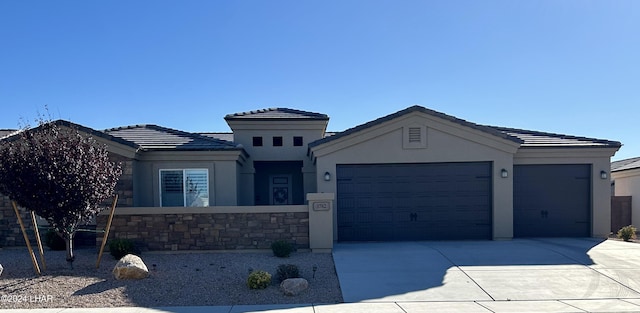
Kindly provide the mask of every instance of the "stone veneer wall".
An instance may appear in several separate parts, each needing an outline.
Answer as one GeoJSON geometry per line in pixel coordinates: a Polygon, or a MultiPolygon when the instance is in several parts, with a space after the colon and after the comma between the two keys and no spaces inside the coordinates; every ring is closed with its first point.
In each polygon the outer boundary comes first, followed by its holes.
{"type": "MultiPolygon", "coordinates": [[[[116,192],[119,196],[117,207],[133,207],[133,160],[119,155],[110,154],[111,161],[120,163],[122,170],[122,174],[116,186],[116,192]]],[[[105,206],[111,207],[113,199],[107,199],[105,206]]]]}
{"type": "MultiPolygon", "coordinates": [[[[115,215],[113,220],[109,238],[126,238],[131,239],[144,249],[173,251],[180,250],[225,250],[248,249],[269,249],[272,242],[279,240],[285,240],[294,244],[297,248],[304,249],[309,248],[309,212],[285,212],[281,213],[221,213],[165,214],[115,215]]],[[[98,220],[98,229],[104,229],[109,215],[99,215],[98,220]]],[[[101,244],[103,238],[97,238],[97,247],[101,244]]]]}
{"type": "MultiPolygon", "coordinates": [[[[24,246],[25,242],[13,208],[10,200],[8,196],[0,194],[0,247],[13,246],[24,246]]],[[[20,214],[23,222],[28,230],[27,232],[34,241],[35,239],[33,231],[30,214],[25,210],[20,209],[20,214]]]]}
{"type": "MultiPolygon", "coordinates": [[[[24,246],[25,242],[13,209],[10,199],[6,196],[0,194],[0,247],[17,246],[24,246]]],[[[128,207],[133,206],[133,160],[114,154],[110,154],[110,159],[116,162],[120,162],[122,167],[123,172],[116,187],[117,192],[119,196],[118,207],[128,207]]],[[[31,241],[35,243],[35,237],[30,215],[25,209],[20,209],[21,216],[29,237],[31,241]]],[[[106,207],[111,207],[113,199],[107,199],[103,205],[106,207]]],[[[91,236],[96,233],[90,233],[82,232],[75,236],[91,236]]],[[[40,234],[43,235],[42,229],[40,234]]],[[[97,237],[101,237],[99,233],[97,237]]]]}

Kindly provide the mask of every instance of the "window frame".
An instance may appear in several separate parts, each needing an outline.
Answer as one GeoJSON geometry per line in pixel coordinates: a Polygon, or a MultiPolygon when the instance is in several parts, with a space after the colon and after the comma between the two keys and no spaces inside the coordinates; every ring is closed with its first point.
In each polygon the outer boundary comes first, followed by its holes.
{"type": "Polygon", "coordinates": [[[304,140],[303,136],[294,136],[292,142],[294,147],[295,146],[299,146],[297,147],[304,146],[304,140]],[[300,144],[297,144],[298,143],[300,144]]]}
{"type": "Polygon", "coordinates": [[[207,184],[207,193],[206,197],[207,201],[207,206],[210,206],[211,193],[210,182],[210,176],[208,168],[163,168],[158,170],[158,181],[159,201],[160,207],[207,207],[205,206],[187,206],[187,189],[188,189],[186,185],[187,181],[187,171],[203,171],[206,177],[205,180],[207,184]],[[163,206],[163,185],[162,178],[163,180],[162,172],[166,172],[175,171],[182,171],[182,185],[183,201],[182,206],[163,206]]]}
{"type": "Polygon", "coordinates": [[[262,147],[264,145],[263,138],[262,136],[253,136],[252,139],[252,146],[257,147],[262,147]]]}

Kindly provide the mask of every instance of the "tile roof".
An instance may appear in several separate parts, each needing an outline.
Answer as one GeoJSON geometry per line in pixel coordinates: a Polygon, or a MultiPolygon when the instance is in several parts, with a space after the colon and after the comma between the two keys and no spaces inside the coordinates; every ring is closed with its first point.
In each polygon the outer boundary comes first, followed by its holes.
{"type": "Polygon", "coordinates": [[[576,148],[595,147],[610,148],[621,147],[621,143],[614,141],[550,133],[517,129],[484,125],[480,125],[439,112],[416,105],[400,111],[380,118],[375,120],[346,130],[313,142],[309,144],[309,148],[315,146],[337,139],[382,123],[412,112],[420,112],[437,117],[496,136],[505,139],[520,143],[522,148],[578,147],[576,148]]]}
{"type": "Polygon", "coordinates": [[[640,168],[640,157],[637,157],[633,158],[616,161],[611,163],[611,171],[614,172],[628,170],[640,168]]]}
{"type": "MultiPolygon", "coordinates": [[[[70,128],[79,130],[92,136],[103,138],[112,141],[134,148],[138,148],[134,143],[124,140],[124,139],[112,136],[104,132],[95,130],[91,128],[60,119],[51,122],[49,122],[59,126],[64,126],[70,128]]],[[[17,136],[24,130],[16,130],[12,132],[0,137],[0,140],[16,140],[21,137],[17,136]]],[[[41,127],[40,125],[33,128],[26,129],[26,131],[30,131],[41,127]]]]}
{"type": "Polygon", "coordinates": [[[232,142],[234,141],[234,134],[229,132],[205,132],[201,133],[198,133],[198,134],[212,138],[232,142]]]}
{"type": "Polygon", "coordinates": [[[2,138],[8,136],[17,132],[17,130],[11,129],[0,129],[0,138],[2,138]]]}
{"type": "Polygon", "coordinates": [[[416,105],[397,112],[360,125],[341,132],[337,132],[332,136],[326,137],[315,141],[309,144],[309,148],[315,146],[334,140],[341,138],[360,131],[383,123],[413,112],[420,112],[443,119],[487,133],[498,137],[518,143],[522,143],[522,140],[514,136],[512,136],[488,126],[480,125],[439,112],[416,105]]]}
{"type": "Polygon", "coordinates": [[[297,120],[329,120],[329,117],[325,114],[304,111],[286,108],[267,108],[269,109],[264,109],[252,111],[229,114],[225,116],[225,120],[257,119],[260,120],[276,120],[280,119],[297,120]]]}
{"type": "Polygon", "coordinates": [[[565,148],[570,147],[578,147],[582,148],[587,147],[609,147],[613,148],[622,146],[620,142],[592,138],[582,137],[560,134],[542,132],[493,126],[489,126],[508,135],[519,138],[523,141],[521,147],[526,148],[538,148],[561,147],[565,148]]]}
{"type": "Polygon", "coordinates": [[[242,148],[229,141],[213,138],[195,133],[191,133],[172,129],[154,125],[135,125],[131,126],[108,129],[104,131],[107,134],[133,143],[143,150],[156,150],[205,151],[232,150],[241,150],[242,148]]]}

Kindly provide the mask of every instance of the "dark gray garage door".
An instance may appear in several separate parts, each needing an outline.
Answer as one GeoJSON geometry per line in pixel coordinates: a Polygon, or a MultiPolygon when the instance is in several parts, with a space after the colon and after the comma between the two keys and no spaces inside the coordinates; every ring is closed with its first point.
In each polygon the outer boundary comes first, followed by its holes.
{"type": "Polygon", "coordinates": [[[519,237],[577,237],[590,236],[591,165],[575,164],[573,165],[514,165],[514,236],[519,237]]]}
{"type": "Polygon", "coordinates": [[[491,174],[492,164],[488,162],[471,162],[467,163],[376,164],[358,165],[337,165],[337,203],[338,241],[383,241],[449,239],[490,239],[492,235],[492,178],[491,174]]]}

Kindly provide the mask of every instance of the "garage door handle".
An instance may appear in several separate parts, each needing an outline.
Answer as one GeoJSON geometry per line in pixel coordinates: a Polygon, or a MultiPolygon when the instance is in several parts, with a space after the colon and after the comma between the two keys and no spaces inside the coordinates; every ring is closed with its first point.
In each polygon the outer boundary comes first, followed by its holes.
{"type": "Polygon", "coordinates": [[[544,210],[541,210],[541,218],[548,218],[548,211],[544,210]]]}
{"type": "Polygon", "coordinates": [[[417,213],[410,213],[410,221],[417,221],[417,213]]]}

